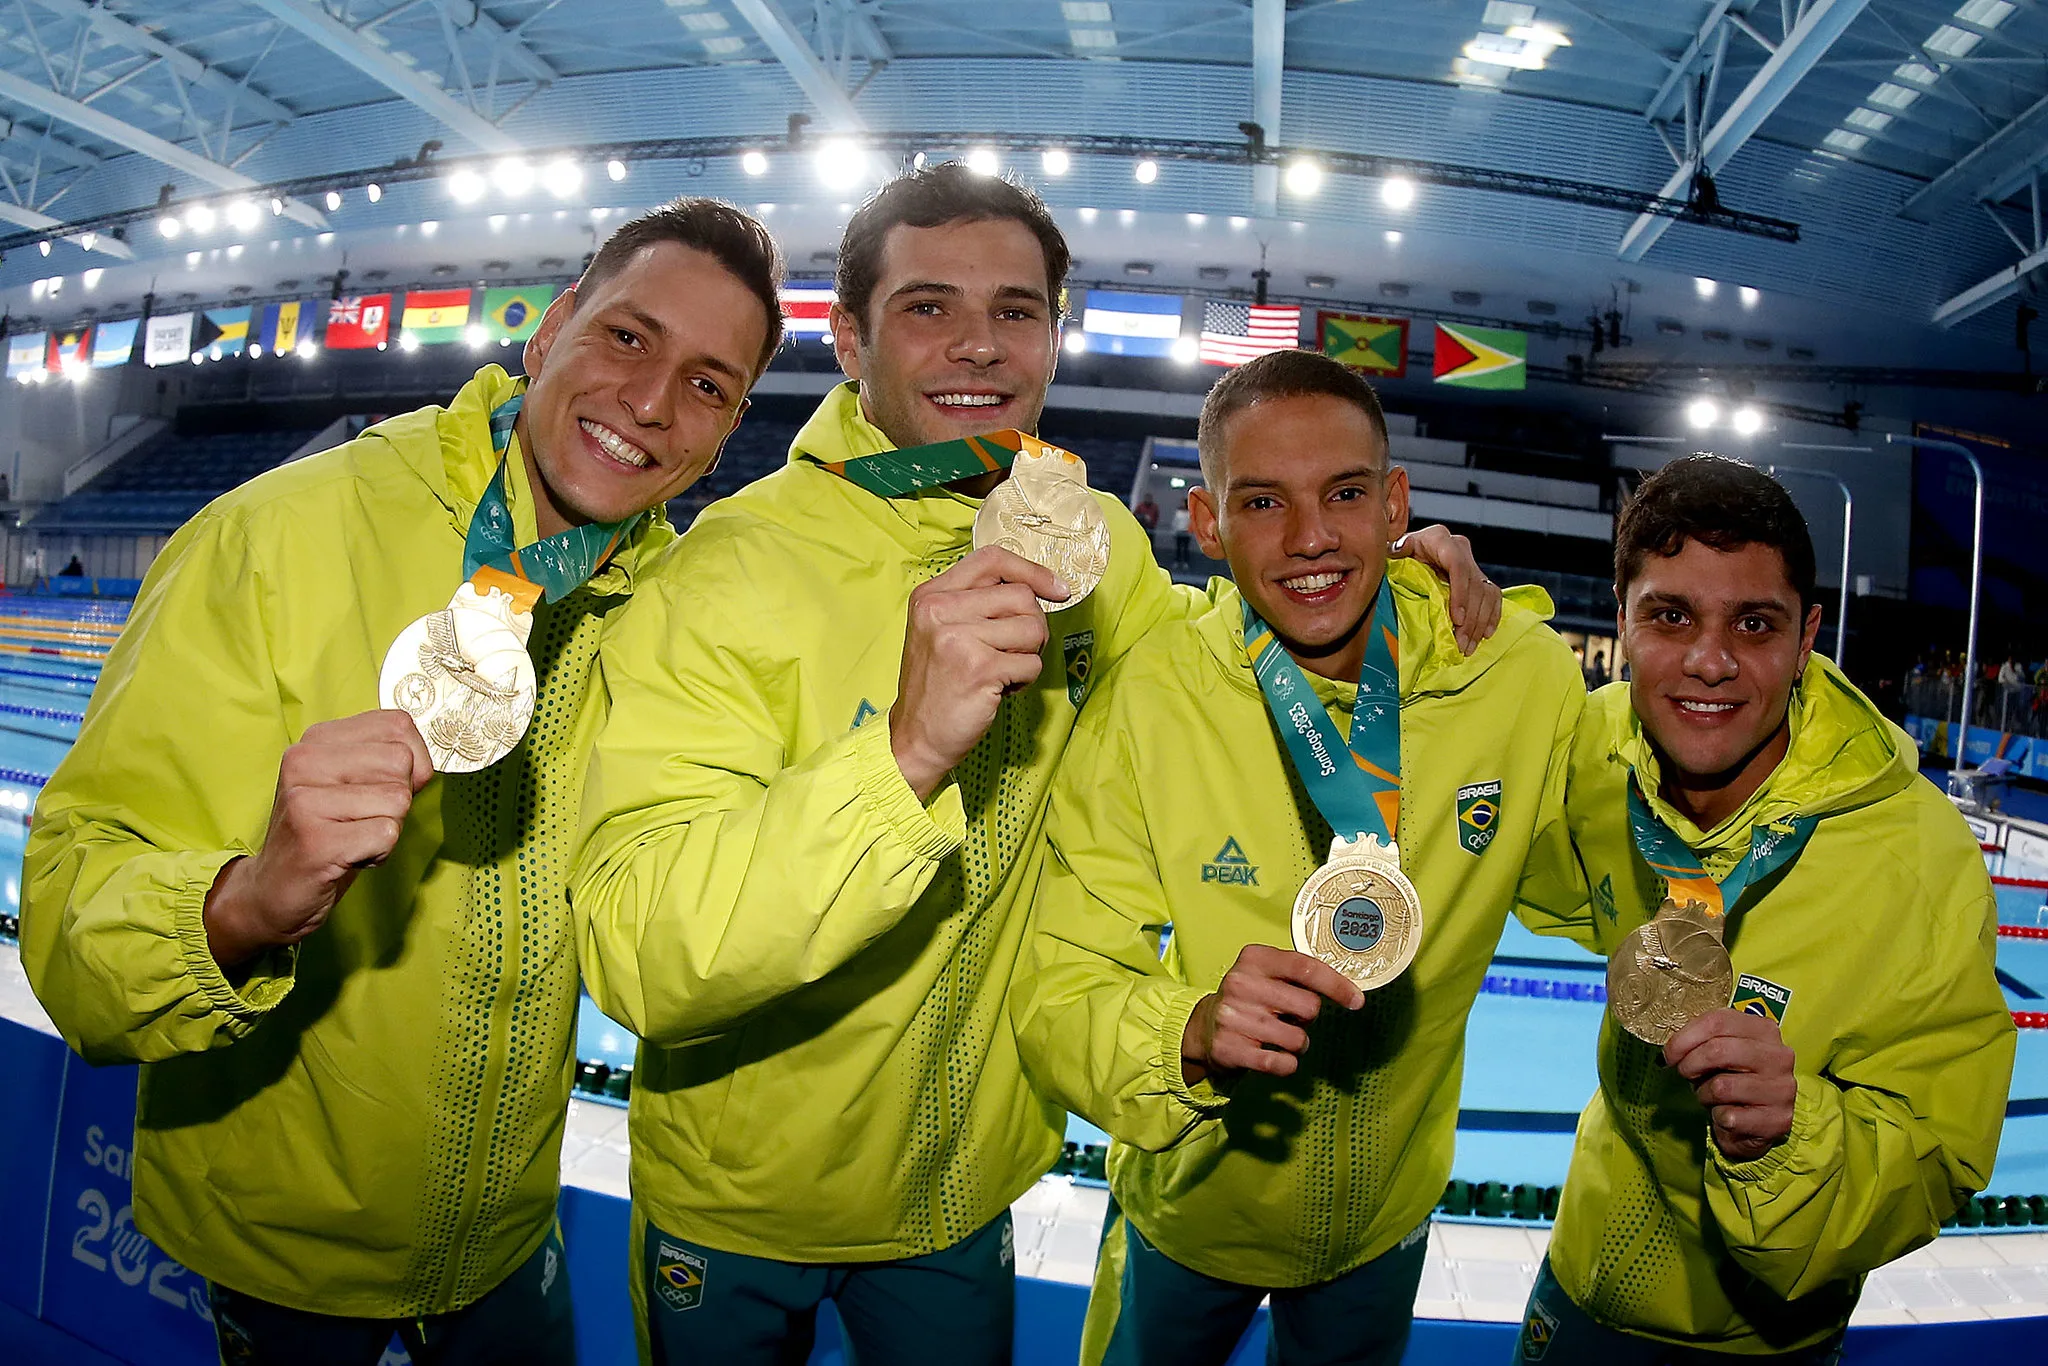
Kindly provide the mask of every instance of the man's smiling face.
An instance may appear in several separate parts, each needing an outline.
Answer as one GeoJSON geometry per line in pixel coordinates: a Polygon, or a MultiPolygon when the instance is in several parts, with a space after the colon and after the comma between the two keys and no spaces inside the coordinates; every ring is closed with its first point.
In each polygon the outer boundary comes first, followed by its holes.
{"type": "Polygon", "coordinates": [[[836,304],[831,315],[835,350],[844,371],[859,382],[864,414],[900,449],[1011,428],[1035,433],[1059,352],[1054,303],[1044,248],[1028,227],[1015,219],[958,220],[929,228],[897,225],[884,240],[876,284],[863,321],[836,304]]]}

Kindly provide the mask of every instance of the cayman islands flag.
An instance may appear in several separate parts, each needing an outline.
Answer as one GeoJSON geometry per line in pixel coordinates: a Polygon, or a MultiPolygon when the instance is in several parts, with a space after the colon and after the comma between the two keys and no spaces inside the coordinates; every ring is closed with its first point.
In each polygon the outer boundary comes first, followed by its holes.
{"type": "Polygon", "coordinates": [[[1395,378],[1404,377],[1407,366],[1407,347],[1410,325],[1409,319],[1319,311],[1317,330],[1320,349],[1324,355],[1371,374],[1395,378]]]}
{"type": "Polygon", "coordinates": [[[1525,390],[1527,382],[1527,335],[1519,331],[1437,323],[1435,332],[1434,382],[1469,388],[1496,390],[1525,390]]]}

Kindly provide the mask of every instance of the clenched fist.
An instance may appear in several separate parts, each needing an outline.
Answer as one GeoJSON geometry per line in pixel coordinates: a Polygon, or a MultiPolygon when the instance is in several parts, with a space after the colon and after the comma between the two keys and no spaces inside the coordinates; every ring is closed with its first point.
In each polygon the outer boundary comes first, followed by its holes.
{"type": "Polygon", "coordinates": [[[1356,985],[1321,960],[1293,951],[1255,944],[1246,946],[1220,983],[1218,991],[1202,998],[1191,1014],[1181,1043],[1183,1078],[1189,1086],[1216,1072],[1259,1071],[1282,1077],[1294,1074],[1308,1045],[1306,1026],[1316,1018],[1325,999],[1352,1011],[1364,1004],[1364,994],[1356,985]]]}
{"type": "Polygon", "coordinates": [[[268,830],[260,852],[225,866],[208,894],[204,915],[210,951],[223,969],[231,969],[271,948],[295,943],[319,928],[361,869],[381,863],[395,847],[415,794],[434,776],[431,758],[411,718],[401,710],[381,710],[314,725],[283,756],[268,830]]]}
{"type": "Polygon", "coordinates": [[[1070,594],[1050,570],[1003,549],[985,546],[914,590],[910,597],[897,700],[889,712],[892,750],[905,779],[921,801],[928,801],[951,769],[965,757],[991,725],[1003,696],[1035,681],[1043,667],[1040,653],[1048,637],[1047,620],[1038,600],[1062,601],[1070,594]]]}
{"type": "Polygon", "coordinates": [[[1701,1104],[1708,1110],[1714,1143],[1730,1161],[1750,1161],[1762,1156],[1790,1133],[1797,1092],[1793,1050],[1783,1043],[1777,1022],[1729,1008],[1715,1011],[1694,1021],[1666,1042],[1663,1057],[1692,1086],[1701,1104]]]}

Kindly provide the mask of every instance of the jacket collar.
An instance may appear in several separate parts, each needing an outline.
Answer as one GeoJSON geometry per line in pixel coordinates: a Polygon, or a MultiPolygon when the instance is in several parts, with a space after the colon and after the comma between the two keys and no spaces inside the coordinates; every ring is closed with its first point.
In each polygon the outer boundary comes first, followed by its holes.
{"type": "Polygon", "coordinates": [[[863,414],[857,381],[845,381],[829,392],[795,437],[790,450],[790,465],[812,468],[842,490],[853,509],[879,526],[914,555],[927,556],[963,552],[971,545],[972,525],[982,501],[940,487],[886,498],[873,495],[824,470],[822,466],[894,450],[895,444],[863,414]]]}

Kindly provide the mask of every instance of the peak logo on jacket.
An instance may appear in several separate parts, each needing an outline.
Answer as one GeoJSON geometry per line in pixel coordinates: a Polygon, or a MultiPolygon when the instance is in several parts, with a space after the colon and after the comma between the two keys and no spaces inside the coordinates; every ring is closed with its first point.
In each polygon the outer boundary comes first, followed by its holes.
{"type": "Polygon", "coordinates": [[[1205,862],[1202,869],[1202,882],[1256,887],[1258,867],[1250,862],[1235,837],[1230,836],[1212,861],[1205,862]]]}

